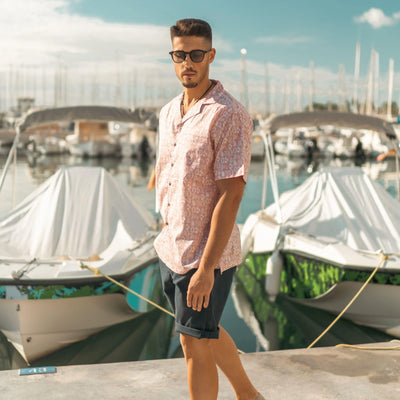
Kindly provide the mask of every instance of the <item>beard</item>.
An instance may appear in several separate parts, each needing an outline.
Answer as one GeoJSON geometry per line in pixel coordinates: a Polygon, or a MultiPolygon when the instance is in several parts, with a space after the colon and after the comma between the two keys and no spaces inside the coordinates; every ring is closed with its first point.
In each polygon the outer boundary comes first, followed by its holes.
{"type": "Polygon", "coordinates": [[[209,69],[208,68],[204,69],[205,68],[198,70],[197,68],[196,70],[190,67],[185,69],[182,73],[188,72],[192,72],[196,74],[195,76],[190,79],[185,78],[184,76],[180,76],[178,75],[179,80],[180,80],[183,87],[189,89],[196,88],[203,80],[207,78],[209,69]]]}
{"type": "MultiPolygon", "coordinates": [[[[189,89],[194,88],[198,86],[198,82],[190,80],[190,78],[187,82],[183,76],[181,80],[180,78],[183,87],[189,89]]],[[[192,69],[190,68],[186,70],[184,71],[186,72],[196,72],[192,69]]]]}
{"type": "Polygon", "coordinates": [[[189,83],[182,82],[182,86],[185,88],[194,88],[198,86],[198,83],[194,82],[187,82],[189,83]]]}

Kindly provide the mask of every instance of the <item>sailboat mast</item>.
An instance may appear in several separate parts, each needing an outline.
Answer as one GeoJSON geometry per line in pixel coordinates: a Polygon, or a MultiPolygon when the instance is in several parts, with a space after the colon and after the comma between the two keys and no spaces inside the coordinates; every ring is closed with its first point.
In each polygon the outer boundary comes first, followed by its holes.
{"type": "Polygon", "coordinates": [[[296,78],[296,110],[297,112],[301,112],[302,110],[301,111],[302,103],[301,105],[302,93],[301,78],[301,74],[300,69],[297,73],[296,78]]]}
{"type": "Polygon", "coordinates": [[[373,81],[374,77],[375,55],[375,50],[373,49],[372,48],[370,62],[370,66],[368,78],[367,95],[366,113],[367,115],[371,115],[372,111],[373,93],[373,81]]]}
{"type": "Polygon", "coordinates": [[[271,111],[270,98],[269,76],[268,67],[268,63],[266,63],[265,68],[265,114],[266,116],[270,115],[271,111]]]}
{"type": "Polygon", "coordinates": [[[313,108],[314,102],[314,98],[315,92],[314,87],[315,83],[314,70],[314,62],[312,59],[310,62],[310,84],[309,91],[310,96],[309,103],[309,111],[313,111],[315,109],[313,108]]]}
{"type": "Polygon", "coordinates": [[[354,82],[353,103],[353,109],[355,113],[359,113],[358,104],[358,89],[359,85],[360,65],[360,44],[361,43],[357,42],[356,47],[355,61],[354,78],[354,82]]]}
{"type": "Polygon", "coordinates": [[[375,51],[375,56],[374,75],[374,102],[373,102],[375,107],[376,113],[378,113],[379,107],[379,92],[380,88],[379,85],[380,81],[379,74],[379,52],[375,51]]]}
{"type": "Polygon", "coordinates": [[[394,71],[394,60],[391,58],[389,61],[389,67],[388,86],[388,90],[387,111],[387,119],[391,121],[392,115],[392,105],[393,91],[394,71]]]}
{"type": "Polygon", "coordinates": [[[246,66],[246,58],[247,50],[243,48],[242,50],[241,48],[241,97],[240,95],[241,102],[245,107],[248,111],[249,110],[249,106],[248,91],[247,85],[246,66]]]}

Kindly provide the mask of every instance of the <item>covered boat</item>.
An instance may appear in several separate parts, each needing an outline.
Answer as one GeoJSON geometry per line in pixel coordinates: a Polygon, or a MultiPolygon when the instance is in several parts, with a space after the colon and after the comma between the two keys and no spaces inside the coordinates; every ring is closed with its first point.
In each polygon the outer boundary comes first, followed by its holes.
{"type": "MultiPolygon", "coordinates": [[[[273,176],[273,154],[269,149],[268,153],[275,198],[275,203],[249,216],[242,229],[242,242],[244,261],[241,279],[260,279],[265,283],[267,292],[273,300],[281,292],[299,302],[337,314],[341,312],[376,267],[380,267],[369,284],[343,316],[357,323],[380,329],[395,336],[400,336],[400,314],[396,306],[400,299],[400,202],[388,194],[381,185],[373,181],[359,167],[324,168],[314,174],[298,187],[279,196],[276,180],[273,176]]],[[[297,116],[278,117],[270,122],[270,132],[283,127],[299,125],[304,126],[307,121],[315,125],[334,124],[341,126],[370,127],[387,135],[390,140],[395,141],[392,127],[384,121],[375,118],[356,115],[345,116],[340,113],[311,113],[303,117],[297,116]]]]}
{"type": "Polygon", "coordinates": [[[274,149],[279,153],[295,156],[334,156],[343,158],[366,156],[375,158],[380,153],[389,151],[397,137],[392,124],[380,118],[344,112],[319,111],[315,112],[303,112],[279,115],[267,121],[266,129],[273,134],[282,130],[290,132],[288,139],[277,138],[274,149]],[[297,141],[289,138],[294,135],[297,137],[297,141]]]}
{"type": "Polygon", "coordinates": [[[98,167],[62,167],[0,221],[0,329],[27,360],[31,361],[67,344],[84,338],[107,327],[134,318],[138,314],[127,304],[125,295],[118,287],[87,269],[81,269],[82,264],[96,268],[114,279],[128,283],[136,273],[157,260],[153,245],[156,230],[156,221],[150,213],[137,204],[119,183],[105,169],[98,167]]]}

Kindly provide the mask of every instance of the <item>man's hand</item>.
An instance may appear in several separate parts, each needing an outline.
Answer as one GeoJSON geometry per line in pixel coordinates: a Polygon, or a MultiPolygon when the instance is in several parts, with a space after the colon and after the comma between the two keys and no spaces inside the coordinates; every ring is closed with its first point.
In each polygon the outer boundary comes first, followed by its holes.
{"type": "Polygon", "coordinates": [[[193,275],[191,279],[188,287],[187,298],[187,305],[194,310],[201,311],[203,307],[207,308],[209,304],[210,294],[212,290],[214,283],[214,269],[206,270],[202,269],[198,269],[193,275]]]}
{"type": "Polygon", "coordinates": [[[214,271],[231,235],[237,213],[244,190],[245,184],[242,176],[218,180],[216,182],[220,196],[212,214],[210,230],[205,249],[197,271],[193,275],[188,286],[187,299],[187,303],[188,307],[198,311],[208,307],[209,303],[210,294],[214,284],[214,271]]]}

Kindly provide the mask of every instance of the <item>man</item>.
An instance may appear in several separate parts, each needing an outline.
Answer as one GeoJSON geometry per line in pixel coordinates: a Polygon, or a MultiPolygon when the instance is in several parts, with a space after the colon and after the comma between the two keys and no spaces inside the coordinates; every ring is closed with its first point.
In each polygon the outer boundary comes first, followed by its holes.
{"type": "Polygon", "coordinates": [[[156,180],[157,196],[164,227],[154,243],[159,257],[164,291],[175,314],[176,329],[179,334],[187,366],[189,391],[192,400],[212,400],[218,398],[218,365],[234,387],[237,399],[250,400],[263,398],[252,385],[243,368],[234,342],[219,323],[230,289],[235,268],[241,261],[240,236],[235,222],[249,168],[252,122],[244,107],[225,91],[220,82],[209,79],[209,65],[213,62],[216,52],[212,45],[211,28],[207,22],[195,19],[183,19],[170,28],[173,51],[169,53],[174,63],[176,74],[183,86],[183,93],[164,106],[160,113],[158,161],[156,167],[156,180]]]}

